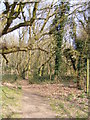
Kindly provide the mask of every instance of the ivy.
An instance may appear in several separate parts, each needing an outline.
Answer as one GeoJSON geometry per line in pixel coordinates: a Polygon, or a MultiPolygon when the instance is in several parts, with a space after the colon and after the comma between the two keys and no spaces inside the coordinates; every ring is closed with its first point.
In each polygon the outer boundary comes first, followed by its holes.
{"type": "Polygon", "coordinates": [[[55,6],[55,10],[58,10],[58,13],[56,14],[54,19],[53,22],[52,26],[54,26],[58,24],[58,26],[54,28],[56,29],[52,32],[54,32],[54,36],[56,45],[55,52],[55,73],[54,74],[58,76],[59,76],[59,72],[62,59],[61,54],[61,48],[62,44],[63,36],[64,27],[66,19],[66,15],[64,15],[68,12],[69,8],[68,3],[61,1],[59,1],[59,4],[55,6]],[[57,22],[60,21],[62,22],[57,22]]]}

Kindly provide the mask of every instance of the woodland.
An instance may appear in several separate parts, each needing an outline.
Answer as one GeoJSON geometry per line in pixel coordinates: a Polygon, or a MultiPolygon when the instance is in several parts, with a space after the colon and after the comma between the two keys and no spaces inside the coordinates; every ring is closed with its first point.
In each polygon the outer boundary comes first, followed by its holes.
{"type": "MultiPolygon", "coordinates": [[[[22,109],[22,106],[20,101],[22,97],[25,101],[25,96],[28,96],[28,102],[24,103],[24,107],[29,105],[31,100],[34,106],[40,108],[41,102],[44,102],[43,98],[40,98],[39,94],[44,97],[49,97],[50,106],[54,109],[51,111],[47,110],[48,112],[46,118],[55,115],[51,112],[53,111],[57,113],[55,116],[59,118],[76,118],[74,117],[80,118],[82,117],[87,118],[88,114],[89,82],[89,71],[90,49],[90,38],[89,21],[90,23],[89,8],[90,4],[89,0],[81,0],[83,1],[78,0],[72,1],[74,0],[22,0],[24,1],[18,0],[0,0],[0,86],[0,104],[2,107],[1,118],[12,117],[16,118],[18,117],[22,117],[22,111],[24,117],[30,117],[29,113],[25,114],[23,113],[31,109],[35,109],[31,106],[26,109],[20,110],[20,104],[22,109]],[[34,104],[34,98],[38,98],[36,103],[40,105],[39,106],[34,104]],[[75,108],[76,113],[72,113],[72,110],[75,108]],[[39,103],[38,99],[43,100],[39,103]],[[19,110],[19,115],[16,114],[19,110]]],[[[41,109],[36,115],[30,114],[34,118],[39,116],[40,112],[43,114],[41,109]]],[[[42,108],[45,110],[46,108],[42,108]]]]}

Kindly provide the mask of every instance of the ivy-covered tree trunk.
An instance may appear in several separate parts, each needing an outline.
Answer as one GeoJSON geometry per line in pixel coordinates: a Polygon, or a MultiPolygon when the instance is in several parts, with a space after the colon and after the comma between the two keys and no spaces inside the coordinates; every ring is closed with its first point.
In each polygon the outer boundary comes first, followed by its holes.
{"type": "Polygon", "coordinates": [[[65,13],[69,11],[68,3],[69,4],[68,2],[63,2],[59,1],[59,5],[56,6],[55,10],[58,10],[58,13],[55,17],[54,22],[53,20],[53,25],[59,24],[58,25],[57,27],[56,25],[56,28],[54,32],[55,41],[56,41],[55,56],[55,69],[54,76],[55,74],[55,78],[56,80],[59,75],[60,77],[60,71],[59,73],[60,70],[61,58],[62,60],[61,55],[61,47],[63,39],[63,34],[64,30],[65,22],[67,18],[65,14],[65,13]]]}
{"type": "Polygon", "coordinates": [[[58,77],[59,73],[60,64],[61,58],[61,44],[62,40],[60,35],[56,35],[56,45],[55,58],[55,74],[54,72],[56,79],[58,77]]]}
{"type": "Polygon", "coordinates": [[[80,85],[80,69],[81,65],[80,67],[81,61],[81,56],[79,56],[77,67],[77,72],[76,70],[77,76],[77,88],[80,89],[83,87],[80,85]]]}

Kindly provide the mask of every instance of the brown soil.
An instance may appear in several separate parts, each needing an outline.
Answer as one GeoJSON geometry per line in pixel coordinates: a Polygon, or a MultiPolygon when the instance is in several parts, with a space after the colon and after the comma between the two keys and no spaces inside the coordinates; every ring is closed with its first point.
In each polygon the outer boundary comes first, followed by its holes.
{"type": "Polygon", "coordinates": [[[41,93],[37,93],[39,92],[35,90],[38,90],[32,87],[34,85],[27,85],[29,84],[25,81],[22,81],[21,85],[22,85],[23,94],[22,101],[22,106],[23,104],[22,109],[23,113],[22,118],[55,118],[57,115],[52,109],[50,106],[49,102],[50,102],[48,98],[49,97],[45,97],[41,95],[39,94],[41,93]]]}
{"type": "Polygon", "coordinates": [[[88,113],[88,100],[86,95],[82,96],[83,92],[83,91],[76,89],[78,88],[73,88],[67,87],[62,84],[31,84],[30,86],[26,80],[22,80],[24,81],[21,81],[21,84],[23,92],[22,103],[23,107],[23,116],[21,117],[28,118],[54,118],[58,116],[58,117],[62,118],[62,117],[66,118],[71,117],[71,118],[80,117],[87,117],[88,113]],[[53,105],[55,105],[53,111],[50,105],[51,99],[57,102],[53,105]],[[57,101],[55,100],[59,100],[59,104],[57,101]],[[59,106],[61,106],[61,108],[58,109],[59,106]],[[63,105],[63,109],[62,106],[62,104],[63,105]]]}

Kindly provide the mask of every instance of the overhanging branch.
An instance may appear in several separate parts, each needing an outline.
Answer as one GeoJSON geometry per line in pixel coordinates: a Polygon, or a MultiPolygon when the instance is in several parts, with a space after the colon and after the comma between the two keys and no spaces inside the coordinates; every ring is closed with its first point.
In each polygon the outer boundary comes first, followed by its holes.
{"type": "Polygon", "coordinates": [[[8,54],[17,52],[21,51],[25,51],[26,52],[30,50],[39,50],[44,52],[48,54],[49,52],[48,51],[44,49],[39,47],[35,48],[23,47],[24,48],[16,47],[15,48],[5,49],[1,50],[3,49],[0,50],[0,54],[8,54]]]}

